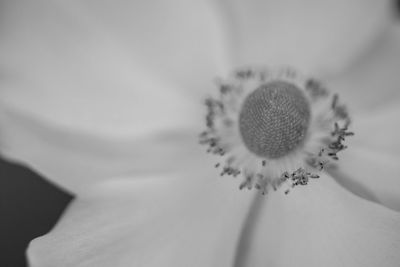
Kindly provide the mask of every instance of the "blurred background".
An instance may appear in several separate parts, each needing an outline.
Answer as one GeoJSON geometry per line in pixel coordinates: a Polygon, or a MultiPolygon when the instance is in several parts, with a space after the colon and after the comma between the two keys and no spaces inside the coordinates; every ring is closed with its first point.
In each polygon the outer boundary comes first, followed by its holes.
{"type": "MultiPolygon", "coordinates": [[[[25,255],[25,251],[29,241],[48,232],[54,225],[68,204],[74,197],[49,183],[33,171],[26,167],[12,163],[0,158],[0,262],[0,266],[5,267],[21,267],[26,266],[25,255]]],[[[400,0],[396,0],[396,6],[398,16],[400,20],[400,0]]]]}
{"type": "Polygon", "coordinates": [[[0,159],[0,252],[0,266],[5,267],[21,267],[26,266],[25,255],[25,251],[27,246],[32,239],[48,232],[55,223],[68,203],[72,200],[72,196],[64,192],[52,185],[28,168],[0,159]]]}

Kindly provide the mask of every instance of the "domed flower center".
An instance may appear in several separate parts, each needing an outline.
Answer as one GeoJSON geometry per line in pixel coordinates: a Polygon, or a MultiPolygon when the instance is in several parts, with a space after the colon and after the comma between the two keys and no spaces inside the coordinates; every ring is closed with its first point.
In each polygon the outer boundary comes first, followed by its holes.
{"type": "Polygon", "coordinates": [[[239,125],[241,136],[247,148],[255,154],[261,157],[272,159],[276,159],[285,156],[303,144],[309,126],[310,116],[310,107],[308,101],[299,88],[288,82],[276,80],[263,85],[258,88],[247,97],[242,106],[239,116],[239,125]]]}

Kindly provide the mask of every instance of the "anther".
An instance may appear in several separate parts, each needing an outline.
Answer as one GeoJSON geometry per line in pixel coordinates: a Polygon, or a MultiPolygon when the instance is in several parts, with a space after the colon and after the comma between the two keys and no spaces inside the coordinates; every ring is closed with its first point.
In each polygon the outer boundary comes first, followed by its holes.
{"type": "Polygon", "coordinates": [[[334,94],[332,101],[331,108],[334,109],[337,107],[338,99],[338,94],[334,94]]]}
{"type": "Polygon", "coordinates": [[[318,81],[314,79],[308,79],[306,83],[306,90],[310,92],[311,96],[315,99],[320,97],[324,97],[328,95],[328,92],[322,84],[318,81]]]}

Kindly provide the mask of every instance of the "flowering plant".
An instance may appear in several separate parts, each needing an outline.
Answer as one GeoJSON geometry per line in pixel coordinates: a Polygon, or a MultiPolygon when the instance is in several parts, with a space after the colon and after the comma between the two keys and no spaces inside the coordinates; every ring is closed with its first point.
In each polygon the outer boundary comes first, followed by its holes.
{"type": "MultiPolygon", "coordinates": [[[[2,5],[3,25],[3,40],[0,51],[3,67],[0,107],[0,150],[3,156],[25,163],[77,196],[51,233],[32,241],[27,253],[31,266],[397,266],[400,261],[400,231],[398,161],[399,151],[398,102],[400,29],[391,16],[391,1],[260,1],[147,1],[143,2],[105,1],[7,1],[2,5]],[[346,101],[353,119],[352,127],[357,134],[342,153],[338,168],[319,174],[319,180],[285,194],[272,192],[264,197],[257,190],[239,191],[236,181],[218,178],[213,159],[207,156],[195,142],[204,122],[201,99],[212,92],[212,78],[218,76],[226,77],[233,70],[243,66],[286,65],[321,78],[346,101]]],[[[248,149],[258,150],[247,142],[248,149]]]]}

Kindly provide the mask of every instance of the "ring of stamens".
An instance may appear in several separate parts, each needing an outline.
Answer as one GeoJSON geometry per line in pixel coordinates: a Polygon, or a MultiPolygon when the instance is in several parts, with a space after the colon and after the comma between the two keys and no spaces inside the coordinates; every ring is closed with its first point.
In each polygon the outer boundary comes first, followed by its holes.
{"type": "MultiPolygon", "coordinates": [[[[346,106],[340,103],[336,94],[332,94],[318,81],[313,78],[306,77],[289,68],[275,70],[261,69],[256,70],[246,69],[235,72],[232,77],[225,81],[219,80],[220,96],[217,98],[208,98],[205,103],[207,107],[206,124],[207,128],[200,136],[200,143],[208,146],[208,152],[222,157],[223,161],[216,164],[215,168],[221,168],[221,175],[243,176],[243,181],[238,188],[259,189],[264,195],[270,187],[275,190],[287,183],[290,188],[308,184],[310,179],[320,178],[315,172],[320,171],[334,163],[338,158],[338,153],[347,148],[344,144],[345,139],[354,134],[348,131],[350,120],[346,106]]],[[[288,188],[285,193],[289,192],[288,188]]]]}

